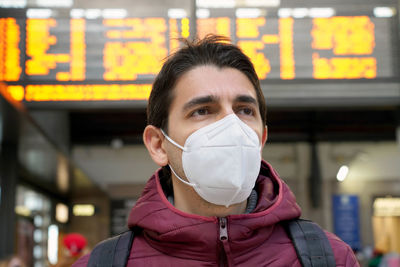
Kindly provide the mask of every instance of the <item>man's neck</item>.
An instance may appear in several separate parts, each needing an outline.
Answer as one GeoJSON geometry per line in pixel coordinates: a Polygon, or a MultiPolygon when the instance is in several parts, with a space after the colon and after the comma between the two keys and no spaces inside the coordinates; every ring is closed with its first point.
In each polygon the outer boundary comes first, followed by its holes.
{"type": "Polygon", "coordinates": [[[222,205],[218,205],[210,203],[201,198],[192,187],[188,186],[177,180],[173,178],[172,182],[173,186],[174,198],[174,206],[178,209],[189,214],[193,214],[210,217],[211,216],[221,217],[225,217],[229,215],[238,214],[244,214],[246,210],[247,200],[237,204],[232,205],[228,207],[222,205]]]}

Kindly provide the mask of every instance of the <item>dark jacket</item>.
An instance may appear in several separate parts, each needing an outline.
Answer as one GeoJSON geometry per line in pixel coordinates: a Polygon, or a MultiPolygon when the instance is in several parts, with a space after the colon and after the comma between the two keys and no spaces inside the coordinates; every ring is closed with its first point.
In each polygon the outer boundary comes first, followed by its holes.
{"type": "MultiPolygon", "coordinates": [[[[301,266],[292,243],[280,223],[281,221],[300,217],[301,211],[295,200],[294,195],[269,164],[263,161],[258,179],[255,188],[258,194],[258,203],[251,214],[231,215],[225,218],[209,217],[188,214],[175,208],[166,198],[159,180],[160,170],[154,174],[148,182],[140,198],[131,211],[128,222],[129,228],[138,227],[143,231],[136,235],[128,261],[127,266],[218,266],[301,266]]],[[[334,253],[337,266],[359,266],[351,248],[333,234],[327,233],[330,242],[334,253]]],[[[73,265],[74,267],[86,266],[89,256],[85,256],[73,265]]]]}

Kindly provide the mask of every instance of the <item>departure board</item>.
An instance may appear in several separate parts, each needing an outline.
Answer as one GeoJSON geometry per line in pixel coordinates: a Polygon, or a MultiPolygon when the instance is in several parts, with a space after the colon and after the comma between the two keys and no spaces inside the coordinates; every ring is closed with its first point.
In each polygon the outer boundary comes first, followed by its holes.
{"type": "Polygon", "coordinates": [[[252,18],[238,18],[231,14],[198,19],[194,26],[188,18],[149,17],[141,18],[132,17],[109,19],[65,18],[67,17],[31,18],[15,14],[26,14],[24,10],[11,9],[6,12],[2,10],[0,20],[0,82],[7,83],[6,92],[18,101],[96,101],[145,100],[149,96],[152,81],[161,68],[164,59],[180,47],[179,37],[188,38],[195,26],[197,35],[201,37],[211,33],[227,36],[243,50],[251,59],[262,83],[270,81],[305,80],[319,81],[330,80],[362,80],[392,78],[397,77],[396,64],[393,18],[379,18],[368,15],[346,16],[336,16],[321,18],[302,18],[267,16],[252,18]]]}

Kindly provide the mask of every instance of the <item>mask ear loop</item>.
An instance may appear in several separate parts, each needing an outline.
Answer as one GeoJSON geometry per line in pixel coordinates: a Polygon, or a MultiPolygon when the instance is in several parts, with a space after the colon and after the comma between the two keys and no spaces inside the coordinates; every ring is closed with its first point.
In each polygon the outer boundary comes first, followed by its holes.
{"type": "Polygon", "coordinates": [[[177,143],[173,140],[161,129],[160,129],[165,138],[171,143],[182,150],[182,151],[186,151],[186,149],[177,143]]]}
{"type": "MultiPolygon", "coordinates": [[[[188,182],[183,179],[178,175],[177,174],[174,170],[170,164],[168,164],[168,165],[175,176],[182,182],[188,185],[193,187],[197,187],[197,185],[193,183],[188,182]]],[[[185,148],[181,146],[178,144],[173,140],[161,129],[160,129],[165,138],[171,143],[182,150],[185,151],[185,148]]]]}
{"type": "Polygon", "coordinates": [[[179,180],[185,184],[193,187],[197,187],[196,184],[188,182],[184,180],[179,176],[178,176],[171,166],[171,165],[168,164],[168,165],[173,173],[179,180]]]}

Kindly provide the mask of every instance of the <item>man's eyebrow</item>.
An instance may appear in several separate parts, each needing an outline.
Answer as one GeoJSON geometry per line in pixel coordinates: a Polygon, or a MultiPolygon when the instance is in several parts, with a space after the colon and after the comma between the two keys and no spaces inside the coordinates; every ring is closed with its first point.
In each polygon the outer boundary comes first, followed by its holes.
{"type": "Polygon", "coordinates": [[[194,106],[209,103],[214,103],[218,101],[217,97],[216,96],[208,95],[206,96],[198,97],[193,99],[186,103],[185,104],[183,107],[183,110],[187,110],[193,107],[194,106]]]}
{"type": "Polygon", "coordinates": [[[240,102],[249,103],[253,104],[258,105],[258,104],[257,100],[253,97],[248,95],[240,95],[235,98],[235,102],[240,102]]]}

